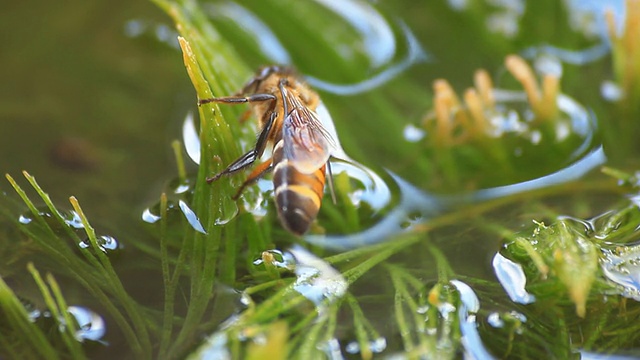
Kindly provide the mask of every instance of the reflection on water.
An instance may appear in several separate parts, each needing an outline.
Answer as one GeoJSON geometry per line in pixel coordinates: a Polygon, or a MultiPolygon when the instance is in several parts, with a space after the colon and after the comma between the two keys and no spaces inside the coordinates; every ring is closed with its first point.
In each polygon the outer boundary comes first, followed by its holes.
{"type": "MultiPolygon", "coordinates": [[[[569,23],[573,30],[579,31],[589,37],[595,37],[599,39],[600,43],[581,50],[570,50],[548,45],[537,46],[528,48],[522,52],[523,56],[529,58],[535,58],[546,54],[557,58],[566,63],[577,65],[582,65],[590,63],[600,59],[608,54],[611,46],[605,16],[607,10],[612,11],[616,23],[620,26],[624,25],[625,11],[624,0],[571,0],[566,2],[570,8],[568,12],[569,18],[569,23]]],[[[621,29],[617,28],[619,34],[621,29]]]]}
{"type": "Polygon", "coordinates": [[[131,19],[124,24],[124,33],[127,37],[134,38],[145,36],[151,36],[158,42],[166,45],[177,50],[180,48],[177,40],[178,34],[174,28],[164,23],[158,23],[145,19],[131,19]]]}
{"type": "Polygon", "coordinates": [[[187,154],[192,161],[196,164],[200,164],[200,141],[197,129],[196,128],[193,113],[194,112],[188,111],[183,122],[182,130],[183,144],[185,148],[187,154]]]}
{"type": "Polygon", "coordinates": [[[527,278],[521,265],[506,258],[501,253],[496,253],[493,259],[492,264],[495,273],[498,280],[512,301],[521,304],[528,304],[535,301],[535,296],[527,292],[525,288],[527,278]]]}
{"type": "MultiPolygon", "coordinates": [[[[603,149],[599,147],[578,161],[554,173],[535,179],[519,183],[455,195],[438,195],[430,194],[415,187],[395,175],[391,174],[400,193],[400,202],[386,214],[383,219],[371,227],[355,234],[320,236],[322,235],[306,235],[303,240],[315,245],[338,251],[350,249],[382,242],[391,238],[395,235],[412,230],[410,226],[404,226],[408,221],[413,222],[409,216],[419,213],[421,218],[425,221],[446,211],[465,204],[471,204],[495,199],[560,184],[579,179],[587,173],[604,164],[606,160],[603,149]]],[[[385,184],[383,188],[389,188],[385,184]]]]}
{"type": "Polygon", "coordinates": [[[67,310],[75,319],[79,327],[75,334],[76,339],[81,342],[85,340],[100,341],[104,336],[106,332],[106,324],[101,316],[95,312],[85,307],[77,306],[69,306],[67,310]]]}
{"type": "Polygon", "coordinates": [[[603,255],[600,260],[601,267],[604,274],[608,279],[622,287],[621,295],[635,300],[640,302],[640,246],[633,246],[629,247],[619,247],[614,250],[603,250],[603,255]]]}
{"type": "Polygon", "coordinates": [[[338,95],[353,95],[371,90],[386,83],[399,75],[413,65],[427,60],[428,56],[426,52],[419,43],[415,36],[405,23],[399,23],[407,44],[408,52],[403,59],[394,64],[389,65],[386,69],[369,77],[363,81],[351,84],[339,84],[327,82],[311,76],[306,77],[307,81],[316,88],[338,95]]]}
{"type": "Polygon", "coordinates": [[[322,315],[326,309],[329,303],[336,301],[341,298],[345,294],[348,287],[348,283],[342,274],[337,270],[330,266],[327,262],[300,246],[296,245],[288,251],[295,260],[294,272],[297,277],[293,286],[294,290],[298,292],[316,305],[318,312],[322,315]]]}
{"type": "MultiPolygon", "coordinates": [[[[360,46],[348,46],[349,51],[356,49],[361,49],[374,75],[356,83],[340,84],[325,81],[311,75],[306,77],[310,85],[322,90],[336,94],[345,95],[351,95],[368,91],[385,83],[394,78],[413,65],[427,60],[428,56],[409,27],[398,19],[397,24],[390,23],[375,6],[368,2],[360,0],[346,0],[339,2],[324,0],[316,0],[316,3],[328,9],[336,15],[335,21],[343,21],[356,32],[359,39],[360,46]],[[398,60],[399,41],[403,42],[408,52],[398,60]],[[400,35],[396,35],[395,26],[399,27],[400,35]]],[[[268,25],[268,19],[262,19],[255,13],[235,2],[223,2],[206,4],[206,9],[213,20],[223,18],[228,19],[236,23],[242,31],[246,31],[255,42],[261,53],[270,61],[277,64],[293,65],[290,55],[278,37],[268,25]]],[[[347,54],[342,54],[345,59],[352,58],[347,54]]],[[[335,44],[336,48],[340,48],[339,44],[335,44]]],[[[140,26],[130,26],[136,28],[140,26]]]]}
{"type": "Polygon", "coordinates": [[[214,4],[204,4],[205,9],[214,20],[219,17],[225,17],[241,25],[244,30],[249,32],[262,53],[272,62],[276,64],[286,65],[291,64],[291,57],[276,35],[267,24],[266,24],[255,14],[245,7],[235,2],[225,2],[214,4]]]}
{"type": "Polygon", "coordinates": [[[319,3],[331,10],[342,18],[354,28],[359,33],[362,38],[363,47],[370,60],[371,64],[374,68],[382,66],[386,64],[392,60],[396,53],[396,40],[392,29],[390,25],[382,15],[368,2],[360,0],[345,0],[338,2],[330,0],[314,0],[319,3]]]}
{"type": "Polygon", "coordinates": [[[477,296],[471,287],[462,281],[456,280],[450,281],[456,288],[460,294],[460,299],[461,303],[458,309],[458,315],[460,322],[460,328],[462,336],[461,342],[466,354],[466,357],[474,359],[492,359],[494,358],[485,347],[479,334],[476,314],[477,314],[480,308],[480,302],[477,296]]]}

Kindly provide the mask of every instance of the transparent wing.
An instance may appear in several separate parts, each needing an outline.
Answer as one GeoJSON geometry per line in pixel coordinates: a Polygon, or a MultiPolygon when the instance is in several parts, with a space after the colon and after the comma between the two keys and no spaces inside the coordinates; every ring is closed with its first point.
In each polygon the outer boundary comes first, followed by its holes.
{"type": "Polygon", "coordinates": [[[297,170],[303,173],[312,173],[324,165],[327,161],[336,147],[336,141],[328,131],[324,127],[317,114],[306,107],[302,106],[295,106],[285,119],[283,126],[283,149],[285,158],[288,159],[297,170]]]}

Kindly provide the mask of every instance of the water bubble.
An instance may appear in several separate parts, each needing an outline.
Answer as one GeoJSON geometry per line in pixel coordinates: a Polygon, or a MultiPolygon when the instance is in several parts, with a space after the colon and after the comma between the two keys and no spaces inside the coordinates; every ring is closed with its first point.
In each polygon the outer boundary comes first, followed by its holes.
{"type": "Polygon", "coordinates": [[[412,124],[407,124],[404,129],[403,132],[404,139],[411,143],[418,142],[423,139],[426,135],[426,133],[423,129],[412,124]]]}
{"type": "MultiPolygon", "coordinates": [[[[368,342],[367,344],[370,351],[375,354],[376,353],[378,354],[383,352],[387,346],[387,340],[383,337],[379,337],[368,342]]],[[[350,354],[358,354],[361,350],[360,345],[357,341],[353,341],[348,343],[345,347],[345,351],[350,354]]]]}
{"type": "Polygon", "coordinates": [[[500,315],[498,312],[491,312],[487,318],[487,323],[495,328],[502,328],[505,324],[500,315]]]}
{"type": "Polygon", "coordinates": [[[203,234],[207,234],[200,222],[198,217],[193,210],[191,210],[189,206],[183,200],[179,200],[178,203],[179,207],[184,215],[188,222],[194,230],[203,234]]]}
{"type": "Polygon", "coordinates": [[[196,129],[193,112],[189,111],[186,115],[184,120],[182,129],[183,143],[187,154],[192,161],[196,164],[200,164],[200,141],[197,129],[196,129]]]}
{"type": "Polygon", "coordinates": [[[32,222],[33,220],[32,218],[27,216],[23,214],[21,214],[18,219],[18,221],[22,224],[28,224],[32,222]]]}
{"type": "Polygon", "coordinates": [[[269,264],[279,268],[288,269],[290,270],[295,268],[295,260],[291,253],[287,252],[283,253],[282,251],[275,249],[269,249],[271,250],[266,250],[262,253],[261,257],[253,261],[253,265],[257,266],[265,264],[265,259],[269,259],[269,264]]]}
{"type": "MultiPolygon", "coordinates": [[[[120,244],[114,237],[107,235],[104,235],[97,237],[97,242],[99,249],[106,253],[120,249],[120,244]]],[[[78,246],[82,249],[86,249],[91,247],[90,239],[87,238],[79,243],[78,242],[78,246]]]]}
{"type": "Polygon", "coordinates": [[[65,223],[71,227],[75,229],[84,229],[84,226],[80,217],[76,212],[72,210],[67,214],[63,214],[63,218],[65,219],[65,223]]]}
{"type": "Polygon", "coordinates": [[[622,100],[624,96],[624,92],[620,86],[616,83],[612,81],[607,80],[602,82],[600,89],[601,96],[606,100],[610,102],[616,102],[622,100]]]}
{"type": "Polygon", "coordinates": [[[535,299],[535,296],[527,292],[525,288],[527,279],[523,269],[521,265],[516,263],[497,252],[493,259],[492,264],[495,273],[498,280],[512,301],[517,303],[524,304],[534,303],[535,299]]]}
{"type": "Polygon", "coordinates": [[[192,184],[187,180],[183,181],[175,180],[177,181],[171,183],[170,186],[173,189],[173,193],[178,195],[190,192],[192,189],[192,184]]]}
{"type": "Polygon", "coordinates": [[[100,315],[93,311],[85,307],[77,306],[69,306],[67,310],[75,319],[79,327],[75,334],[76,339],[81,342],[85,340],[100,341],[106,333],[106,323],[100,315]]]}
{"type": "Polygon", "coordinates": [[[151,224],[155,223],[161,219],[161,215],[157,215],[152,212],[151,208],[148,208],[143,211],[142,216],[142,220],[146,222],[151,224]]]}

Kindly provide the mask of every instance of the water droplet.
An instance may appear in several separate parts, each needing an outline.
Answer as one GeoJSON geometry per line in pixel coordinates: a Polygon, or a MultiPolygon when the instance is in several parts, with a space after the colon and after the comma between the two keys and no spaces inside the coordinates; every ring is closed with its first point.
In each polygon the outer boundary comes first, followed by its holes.
{"type": "Polygon", "coordinates": [[[195,230],[203,234],[207,234],[200,222],[197,216],[182,199],[178,201],[179,207],[190,225],[195,230]]]}
{"type": "Polygon", "coordinates": [[[85,340],[100,341],[104,336],[106,332],[106,325],[102,317],[95,312],[85,307],[75,306],[68,306],[67,311],[72,315],[73,315],[79,327],[75,334],[76,339],[81,342],[85,340]]]}
{"type": "Polygon", "coordinates": [[[24,215],[20,215],[18,221],[22,224],[28,224],[32,222],[34,220],[30,217],[28,217],[24,215]]]}
{"type": "Polygon", "coordinates": [[[62,215],[65,219],[65,223],[71,227],[75,229],[84,229],[84,226],[80,217],[76,212],[72,210],[67,214],[62,215]]]}
{"type": "Polygon", "coordinates": [[[200,141],[198,133],[195,125],[193,113],[190,110],[186,115],[184,120],[182,129],[183,143],[187,154],[192,161],[196,164],[200,164],[200,141]]]}
{"type": "MultiPolygon", "coordinates": [[[[383,337],[379,337],[368,342],[369,350],[373,353],[382,353],[386,349],[387,343],[386,339],[383,337]]],[[[356,341],[352,341],[345,346],[345,351],[350,354],[356,354],[360,353],[361,349],[360,348],[360,344],[356,341]]]]}
{"type": "Polygon", "coordinates": [[[496,312],[492,312],[487,318],[487,322],[492,326],[495,328],[501,328],[504,326],[504,322],[501,318],[500,314],[496,312]]]}
{"type": "Polygon", "coordinates": [[[624,96],[624,92],[620,86],[616,83],[612,81],[603,81],[600,88],[601,96],[606,100],[610,102],[616,102],[622,100],[624,96]]]}
{"type": "MultiPolygon", "coordinates": [[[[118,242],[114,237],[107,235],[102,235],[97,238],[98,247],[105,253],[113,251],[118,250],[120,246],[118,242]]],[[[78,246],[82,249],[86,249],[91,247],[90,240],[87,238],[79,243],[78,246]]]]}
{"type": "Polygon", "coordinates": [[[535,296],[527,292],[525,288],[527,279],[522,266],[508,259],[498,252],[493,259],[492,264],[495,273],[498,280],[512,301],[521,304],[529,304],[535,302],[535,296]]]}
{"type": "Polygon", "coordinates": [[[148,223],[152,224],[160,220],[161,216],[154,214],[150,208],[148,208],[143,211],[142,216],[142,220],[148,223]]]}
{"type": "Polygon", "coordinates": [[[265,259],[268,258],[270,265],[281,268],[288,269],[293,269],[295,266],[295,261],[290,253],[284,253],[276,249],[271,249],[263,252],[260,257],[253,261],[253,265],[257,266],[265,264],[265,259]]]}

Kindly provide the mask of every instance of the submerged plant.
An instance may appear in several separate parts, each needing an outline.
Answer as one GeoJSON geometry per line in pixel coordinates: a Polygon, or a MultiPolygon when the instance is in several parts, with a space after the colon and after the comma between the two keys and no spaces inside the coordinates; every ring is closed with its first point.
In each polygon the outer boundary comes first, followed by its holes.
{"type": "Polygon", "coordinates": [[[423,119],[423,126],[426,131],[426,141],[429,145],[428,153],[436,162],[432,177],[440,189],[444,183],[451,190],[462,188],[467,190],[488,187],[532,179],[548,174],[575,160],[589,148],[595,130],[593,121],[585,110],[571,99],[560,93],[558,75],[544,74],[540,87],[530,66],[518,55],[508,55],[505,61],[506,68],[521,85],[524,92],[503,90],[495,88],[488,73],[484,70],[477,70],[474,77],[475,88],[466,89],[462,101],[447,81],[440,78],[434,82],[434,110],[423,119]],[[500,176],[495,178],[488,174],[496,174],[496,169],[500,176]],[[544,148],[553,149],[549,151],[540,151],[544,148]]]}
{"type": "Polygon", "coordinates": [[[608,27],[608,31],[612,46],[613,69],[615,75],[622,90],[622,96],[627,103],[637,103],[640,99],[640,1],[636,0],[626,0],[626,7],[624,24],[616,24],[612,10],[606,11],[606,18],[608,27]]]}
{"type": "MultiPolygon", "coordinates": [[[[347,170],[335,175],[336,204],[327,201],[311,231],[315,235],[297,238],[278,225],[269,189],[251,188],[238,202],[232,199],[242,179],[226,176],[209,185],[205,179],[221,170],[255,140],[251,125],[238,123],[242,108],[199,106],[198,141],[197,175],[188,174],[179,141],[172,144],[178,165],[177,178],[143,215],[149,238],[119,239],[135,250],[135,261],[120,265],[109,247],[111,237],[96,233],[76,199],[71,198],[72,214],[57,208],[29,174],[24,175],[37,195],[33,200],[11,176],[7,178],[29,212],[23,214],[0,203],[3,216],[11,220],[21,250],[29,255],[12,254],[11,266],[28,268],[35,295],[11,287],[12,272],[3,272],[0,285],[0,357],[93,358],[93,349],[118,351],[99,341],[80,336],[87,324],[72,316],[74,305],[93,304],[108,323],[107,339],[122,333],[124,355],[141,359],[218,358],[300,358],[349,357],[367,359],[382,357],[433,358],[565,358],[590,351],[604,353],[632,349],[639,339],[638,235],[637,176],[609,169],[626,187],[596,178],[570,182],[566,179],[510,192],[477,192],[468,197],[432,196],[420,188],[456,193],[544,177],[572,163],[591,150],[592,127],[581,133],[578,124],[591,124],[582,106],[559,93],[559,77],[546,76],[540,86],[531,69],[518,57],[509,56],[505,65],[525,91],[509,92],[495,89],[486,71],[476,73],[476,89],[467,90],[461,100],[445,80],[435,82],[434,115],[425,119],[426,138],[414,162],[433,172],[410,174],[411,183],[396,175],[376,177],[386,189],[384,204],[376,207],[366,196],[372,177],[355,178],[347,170]],[[145,271],[144,283],[159,282],[152,295],[136,292],[138,284],[127,283],[126,266],[145,271]],[[619,207],[592,204],[582,199],[584,193],[631,199],[619,207]],[[33,322],[35,312],[28,311],[35,302],[50,323],[33,322]],[[559,214],[604,214],[585,221],[559,214]],[[34,252],[44,255],[29,265],[22,263],[34,252]],[[543,218],[550,224],[530,228],[531,220],[543,218]],[[560,211],[554,206],[562,196],[569,198],[560,211]],[[69,279],[67,288],[60,286],[62,278],[69,279]],[[495,257],[490,267],[484,258],[495,257]]],[[[233,93],[253,70],[193,0],[155,0],[176,23],[184,64],[195,90],[193,101],[233,93]]],[[[298,2],[256,1],[256,8],[276,7],[280,20],[285,17],[305,31],[313,32],[319,18],[298,16],[298,2]]],[[[382,128],[381,142],[399,125],[387,119],[390,100],[378,94],[360,101],[383,119],[371,128],[382,128]]],[[[371,119],[348,118],[365,130],[371,119]]],[[[328,69],[349,79],[349,67],[328,69]]],[[[335,49],[334,43],[325,39],[323,49],[335,49]]],[[[333,67],[320,56],[320,66],[333,67]]]]}

